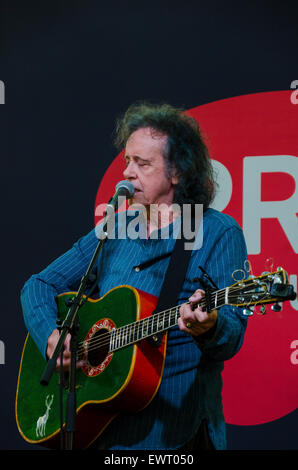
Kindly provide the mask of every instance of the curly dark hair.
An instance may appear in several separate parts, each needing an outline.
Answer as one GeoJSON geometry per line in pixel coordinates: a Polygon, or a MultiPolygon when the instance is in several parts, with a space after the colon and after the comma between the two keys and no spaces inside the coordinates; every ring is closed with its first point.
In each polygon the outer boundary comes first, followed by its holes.
{"type": "Polygon", "coordinates": [[[189,116],[181,109],[175,108],[168,104],[151,104],[142,102],[131,105],[124,114],[117,122],[115,143],[120,150],[124,148],[128,139],[132,133],[139,129],[148,127],[159,133],[167,135],[168,139],[166,150],[165,158],[168,174],[171,175],[174,168],[179,179],[179,183],[175,186],[174,199],[173,203],[180,204],[204,204],[204,211],[208,208],[214,197],[215,189],[215,184],[212,166],[207,147],[204,142],[199,125],[195,119],[189,116]]]}

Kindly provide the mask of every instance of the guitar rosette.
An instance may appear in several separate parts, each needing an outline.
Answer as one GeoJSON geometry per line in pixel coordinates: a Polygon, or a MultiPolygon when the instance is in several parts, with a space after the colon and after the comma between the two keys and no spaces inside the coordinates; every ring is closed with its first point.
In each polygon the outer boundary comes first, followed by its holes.
{"type": "Polygon", "coordinates": [[[83,342],[83,349],[82,358],[84,362],[81,370],[89,377],[95,377],[104,371],[112,359],[113,353],[109,352],[110,340],[110,332],[117,327],[111,319],[105,318],[95,323],[88,332],[83,342]]]}

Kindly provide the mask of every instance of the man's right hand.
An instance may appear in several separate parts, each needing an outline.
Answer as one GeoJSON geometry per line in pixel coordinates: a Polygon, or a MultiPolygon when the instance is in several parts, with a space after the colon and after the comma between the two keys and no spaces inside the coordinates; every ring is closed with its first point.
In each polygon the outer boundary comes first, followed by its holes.
{"type": "MultiPolygon", "coordinates": [[[[70,367],[71,355],[70,349],[70,345],[71,335],[67,334],[64,344],[63,357],[63,370],[68,371],[70,367]]],[[[51,358],[56,346],[59,339],[60,334],[58,329],[55,329],[51,334],[48,339],[48,344],[46,353],[48,358],[51,358]]],[[[61,356],[60,353],[57,359],[56,368],[59,370],[61,366],[61,356]]],[[[77,368],[81,367],[83,365],[83,361],[77,361],[76,366],[77,364],[77,368]]]]}

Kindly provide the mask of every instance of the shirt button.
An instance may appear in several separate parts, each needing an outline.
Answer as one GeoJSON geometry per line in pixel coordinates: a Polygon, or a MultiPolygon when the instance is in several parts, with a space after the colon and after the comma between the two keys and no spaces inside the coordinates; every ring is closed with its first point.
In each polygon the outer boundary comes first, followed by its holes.
{"type": "Polygon", "coordinates": [[[140,268],[141,267],[137,266],[133,269],[135,269],[135,272],[140,272],[140,268]]]}

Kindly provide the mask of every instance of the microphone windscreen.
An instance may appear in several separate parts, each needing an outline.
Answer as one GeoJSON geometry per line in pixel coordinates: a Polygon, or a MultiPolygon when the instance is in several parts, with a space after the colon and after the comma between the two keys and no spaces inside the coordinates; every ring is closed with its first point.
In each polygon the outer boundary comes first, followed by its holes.
{"type": "Polygon", "coordinates": [[[125,180],[118,182],[116,186],[116,192],[122,191],[120,192],[128,198],[131,198],[134,194],[134,187],[132,183],[126,180],[125,180]]]}

